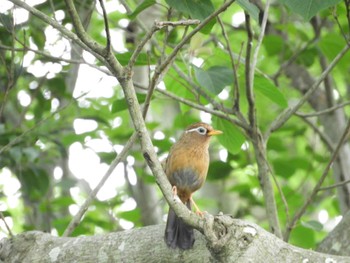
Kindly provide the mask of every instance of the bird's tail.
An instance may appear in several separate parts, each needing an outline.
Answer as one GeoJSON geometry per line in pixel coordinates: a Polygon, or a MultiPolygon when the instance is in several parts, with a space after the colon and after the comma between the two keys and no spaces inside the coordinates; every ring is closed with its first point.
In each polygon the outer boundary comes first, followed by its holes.
{"type": "MultiPolygon", "coordinates": [[[[177,216],[172,208],[169,208],[168,216],[165,231],[165,241],[168,246],[172,248],[174,248],[178,247],[182,249],[188,249],[192,248],[193,245],[195,240],[194,237],[194,231],[192,227],[185,224],[182,219],[177,216]]],[[[191,211],[191,205],[189,200],[186,205],[191,211]]]]}

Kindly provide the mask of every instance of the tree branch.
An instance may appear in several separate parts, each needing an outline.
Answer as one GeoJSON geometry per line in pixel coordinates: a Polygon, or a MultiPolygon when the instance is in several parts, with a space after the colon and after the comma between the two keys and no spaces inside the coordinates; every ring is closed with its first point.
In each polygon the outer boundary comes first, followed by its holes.
{"type": "Polygon", "coordinates": [[[328,174],[329,171],[333,163],[336,159],[341,148],[350,130],[350,119],[349,119],[346,127],[335,149],[332,154],[331,158],[328,163],[322,175],[304,204],[294,216],[290,223],[288,225],[286,229],[285,238],[285,240],[288,240],[289,238],[290,233],[294,227],[296,223],[302,216],[317,194],[323,183],[328,174]]]}
{"type": "Polygon", "coordinates": [[[158,225],[111,233],[103,235],[87,236],[82,236],[74,238],[60,237],[54,237],[47,233],[35,231],[22,233],[11,239],[1,239],[0,244],[0,257],[2,261],[7,263],[28,262],[42,263],[53,262],[82,262],[86,263],[129,262],[170,262],[201,262],[206,263],[213,262],[213,252],[223,262],[233,262],[237,263],[283,262],[295,263],[306,262],[331,262],[344,263],[349,262],[350,258],[319,253],[311,250],[298,248],[284,242],[255,224],[233,219],[228,216],[218,216],[214,219],[227,228],[222,233],[227,241],[227,247],[225,251],[220,250],[212,251],[216,248],[207,248],[205,238],[196,232],[196,240],[194,248],[186,251],[169,249],[163,241],[164,226],[158,225]]]}
{"type": "Polygon", "coordinates": [[[98,184],[91,192],[88,197],[84,202],[77,213],[70,222],[63,234],[62,237],[67,237],[71,235],[71,234],[74,230],[79,224],[83,216],[96,196],[99,191],[103,186],[118,164],[124,160],[125,159],[128,152],[133,145],[137,137],[135,132],[133,135],[131,136],[121,152],[114,160],[109,167],[107,171],[98,184]]]}
{"type": "Polygon", "coordinates": [[[350,44],[349,44],[344,47],[328,66],[322,73],[320,77],[319,77],[305,94],[298,102],[295,106],[291,107],[290,107],[281,113],[271,125],[270,127],[265,134],[265,138],[268,138],[270,133],[271,133],[277,130],[287,122],[290,118],[308,99],[324,80],[326,77],[333,69],[336,66],[340,59],[344,57],[344,56],[350,48],[350,44]]]}

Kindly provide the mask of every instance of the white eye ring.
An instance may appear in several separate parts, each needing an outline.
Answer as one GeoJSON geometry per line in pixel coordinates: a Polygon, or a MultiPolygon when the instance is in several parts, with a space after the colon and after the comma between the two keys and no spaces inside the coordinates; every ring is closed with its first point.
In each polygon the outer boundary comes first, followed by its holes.
{"type": "Polygon", "coordinates": [[[206,135],[207,131],[207,129],[203,127],[198,127],[197,130],[198,133],[202,135],[206,135]]]}

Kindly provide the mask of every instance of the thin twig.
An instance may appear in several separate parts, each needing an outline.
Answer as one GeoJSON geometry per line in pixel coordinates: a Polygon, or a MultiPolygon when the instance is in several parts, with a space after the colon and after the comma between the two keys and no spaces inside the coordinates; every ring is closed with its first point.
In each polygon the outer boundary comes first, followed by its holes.
{"type": "Polygon", "coordinates": [[[310,113],[308,113],[296,112],[295,115],[306,118],[309,117],[317,117],[321,115],[328,114],[332,112],[337,110],[338,109],[342,108],[348,105],[350,105],[350,101],[349,101],[342,103],[326,109],[321,111],[310,113]]]}
{"type": "Polygon", "coordinates": [[[173,61],[173,60],[177,55],[182,47],[197,33],[213,19],[228,8],[235,0],[230,0],[225,3],[218,9],[215,11],[205,19],[194,29],[186,36],[179,42],[173,50],[168,56],[166,60],[162,63],[158,69],[159,72],[155,72],[159,74],[173,61]]]}
{"type": "Polygon", "coordinates": [[[13,234],[5,219],[5,218],[2,212],[0,210],[0,217],[4,223],[5,226],[7,230],[10,237],[13,237],[13,234]]]}
{"type": "Polygon", "coordinates": [[[152,38],[153,34],[164,27],[173,26],[186,26],[199,24],[201,22],[198,20],[183,20],[179,21],[155,21],[152,27],[148,32],[140,44],[138,44],[129,61],[128,65],[129,69],[133,67],[135,63],[137,58],[141,52],[146,43],[152,38]]]}
{"type": "Polygon", "coordinates": [[[318,88],[325,78],[332,70],[337,64],[344,56],[350,48],[350,43],[343,48],[328,66],[322,73],[321,75],[314,83],[310,88],[298,102],[295,106],[289,108],[282,112],[271,125],[270,127],[265,134],[265,138],[268,138],[270,134],[271,133],[277,130],[287,122],[294,113],[305,103],[317,88],[318,88]]]}
{"type": "Polygon", "coordinates": [[[234,97],[233,109],[237,112],[240,112],[240,108],[239,101],[240,103],[239,85],[237,71],[237,67],[234,61],[233,51],[232,51],[230,42],[226,31],[223,23],[220,17],[218,16],[217,18],[220,25],[221,26],[222,34],[225,40],[226,44],[226,48],[229,54],[231,63],[232,71],[234,79],[233,91],[234,97]]]}
{"type": "Polygon", "coordinates": [[[321,177],[317,183],[309,196],[304,204],[294,216],[292,220],[288,225],[284,236],[284,240],[287,241],[289,238],[290,233],[295,226],[296,223],[302,216],[306,211],[308,207],[311,203],[319,191],[324,181],[327,176],[330,169],[333,163],[336,159],[343,144],[345,140],[346,139],[350,129],[350,119],[349,119],[346,127],[335,149],[332,154],[330,159],[321,177]]]}
{"type": "Polygon", "coordinates": [[[322,191],[329,190],[339,187],[341,187],[349,183],[350,183],[350,179],[344,181],[328,186],[319,188],[318,191],[322,191]]]}
{"type": "Polygon", "coordinates": [[[110,176],[116,167],[120,162],[124,160],[128,152],[134,143],[137,137],[137,133],[135,132],[134,132],[125,145],[123,149],[120,154],[116,157],[109,167],[109,168],[98,184],[90,193],[88,197],[84,202],[75,216],[73,217],[68,226],[65,230],[62,236],[67,237],[71,235],[71,234],[78,225],[91,203],[95,198],[97,194],[102,187],[110,176]]]}
{"type": "MultiPolygon", "coordinates": [[[[346,42],[350,41],[348,36],[344,30],[343,27],[340,22],[338,18],[338,16],[336,12],[336,8],[334,6],[332,12],[333,17],[335,20],[342,35],[346,42]]],[[[347,6],[346,9],[347,7],[347,12],[349,12],[349,6],[345,5],[347,6]]]]}
{"type": "Polygon", "coordinates": [[[334,147],[333,143],[329,137],[324,133],[311,121],[304,117],[300,117],[303,121],[309,125],[320,137],[320,138],[324,143],[330,151],[334,151],[334,147]]]}
{"type": "Polygon", "coordinates": [[[200,24],[200,20],[194,19],[190,19],[188,20],[170,21],[155,21],[156,26],[160,28],[170,26],[174,26],[172,27],[179,26],[186,26],[196,25],[200,24]]]}
{"type": "Polygon", "coordinates": [[[138,44],[130,59],[127,67],[131,69],[133,67],[134,67],[136,61],[143,48],[147,42],[151,39],[154,33],[160,29],[160,28],[155,25],[157,24],[154,24],[151,29],[146,35],[143,40],[142,40],[140,44],[138,44]]]}
{"type": "Polygon", "coordinates": [[[250,124],[252,130],[256,135],[256,128],[257,128],[255,124],[255,106],[253,88],[253,78],[251,78],[251,74],[252,68],[250,64],[251,64],[251,57],[253,41],[253,33],[251,27],[250,20],[250,16],[246,13],[245,12],[245,16],[247,35],[247,41],[248,43],[246,49],[246,55],[245,72],[246,88],[245,86],[246,93],[246,97],[248,102],[249,110],[248,116],[250,124]]]}
{"type": "MultiPolygon", "coordinates": [[[[186,99],[178,96],[168,91],[158,88],[154,89],[160,93],[183,104],[187,105],[191,107],[218,117],[226,120],[239,127],[240,127],[245,131],[246,126],[242,125],[240,121],[233,118],[226,114],[221,111],[219,111],[209,108],[186,99]]],[[[148,90],[144,87],[143,86],[136,83],[134,83],[134,86],[144,90],[148,90]]]]}
{"type": "Polygon", "coordinates": [[[92,39],[87,33],[81,21],[77,11],[73,0],[65,0],[66,6],[71,19],[75,30],[77,35],[82,42],[91,49],[95,51],[95,53],[99,54],[100,56],[104,56],[105,52],[105,48],[92,39]]]}
{"type": "Polygon", "coordinates": [[[42,119],[35,124],[35,125],[30,128],[29,128],[22,133],[18,136],[13,139],[7,144],[0,148],[0,155],[11,148],[11,146],[15,145],[18,142],[25,136],[33,131],[39,127],[47,121],[52,118],[58,113],[64,110],[70,106],[72,102],[86,95],[89,92],[85,92],[87,93],[84,93],[73,100],[72,100],[65,105],[64,105],[54,112],[53,112],[48,116],[47,117],[42,119]]]}
{"type": "MultiPolygon", "coordinates": [[[[81,40],[77,35],[73,33],[69,30],[42,12],[21,0],[8,0],[17,6],[21,7],[29,12],[33,15],[37,17],[41,20],[59,31],[64,36],[68,39],[76,43],[84,49],[92,54],[98,59],[103,62],[103,56],[102,56],[95,50],[93,45],[88,45],[81,40]]],[[[102,50],[103,52],[103,48],[102,45],[98,51],[102,50]]],[[[75,16],[78,16],[77,12],[75,16]]],[[[95,43],[94,41],[91,42],[95,43]]]]}
{"type": "Polygon", "coordinates": [[[111,39],[109,27],[107,12],[106,11],[103,0],[99,0],[102,10],[103,14],[105,29],[107,42],[106,45],[106,50],[107,52],[111,52],[111,39]]]}

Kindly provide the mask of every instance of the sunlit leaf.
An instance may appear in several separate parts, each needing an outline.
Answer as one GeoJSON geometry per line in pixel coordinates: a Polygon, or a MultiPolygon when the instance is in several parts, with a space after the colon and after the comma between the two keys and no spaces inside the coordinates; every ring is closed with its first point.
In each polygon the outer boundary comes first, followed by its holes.
{"type": "Polygon", "coordinates": [[[220,130],[224,133],[218,136],[217,137],[219,141],[230,153],[235,154],[240,151],[241,147],[245,140],[245,138],[239,130],[239,129],[229,122],[220,118],[214,116],[213,120],[213,124],[215,128],[220,130]]]}
{"type": "Polygon", "coordinates": [[[285,108],[288,106],[288,103],[284,96],[279,90],[272,82],[272,81],[264,77],[259,74],[256,74],[255,77],[254,84],[254,88],[255,90],[271,100],[273,102],[280,106],[280,107],[285,108]]]}

